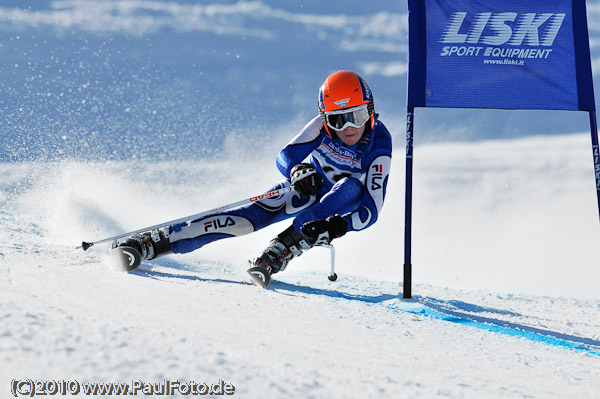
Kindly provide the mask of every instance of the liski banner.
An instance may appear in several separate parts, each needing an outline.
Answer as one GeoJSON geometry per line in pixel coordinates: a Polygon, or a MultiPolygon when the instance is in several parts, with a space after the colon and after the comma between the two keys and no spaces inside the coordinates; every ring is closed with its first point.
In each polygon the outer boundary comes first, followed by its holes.
{"type": "Polygon", "coordinates": [[[404,298],[411,298],[412,187],[414,107],[525,109],[588,111],[590,122],[598,204],[600,211],[600,161],[585,0],[497,0],[484,2],[479,0],[409,0],[409,56],[407,110],[404,287],[404,298]]]}
{"type": "Polygon", "coordinates": [[[585,3],[583,0],[498,0],[486,2],[467,0],[409,0],[409,79],[408,104],[417,107],[445,107],[523,109],[595,110],[585,3]]]}

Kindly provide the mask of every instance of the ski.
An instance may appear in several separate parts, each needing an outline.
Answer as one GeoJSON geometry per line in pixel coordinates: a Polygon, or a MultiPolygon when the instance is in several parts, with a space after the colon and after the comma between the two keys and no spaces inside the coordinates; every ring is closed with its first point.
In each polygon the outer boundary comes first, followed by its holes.
{"type": "Polygon", "coordinates": [[[255,266],[247,270],[254,284],[265,289],[267,288],[270,282],[270,275],[268,271],[263,267],[259,266],[255,266]]]}
{"type": "MultiPolygon", "coordinates": [[[[249,260],[250,267],[247,271],[251,278],[253,283],[258,286],[265,289],[269,286],[271,278],[270,274],[264,267],[260,266],[253,266],[254,264],[249,260]]],[[[331,270],[328,276],[329,281],[333,282],[337,280],[338,276],[335,272],[335,247],[331,244],[327,244],[319,246],[330,249],[331,263],[331,270]]]]}
{"type": "Polygon", "coordinates": [[[196,220],[214,213],[234,208],[239,206],[277,196],[293,191],[293,187],[289,186],[290,187],[283,187],[280,189],[261,194],[239,201],[203,212],[160,224],[136,230],[111,237],[92,242],[87,242],[83,241],[81,245],[76,247],[76,249],[82,248],[84,251],[96,244],[113,241],[136,234],[143,233],[177,224],[184,223],[196,220]]]}
{"type": "Polygon", "coordinates": [[[132,247],[128,246],[118,246],[110,250],[110,259],[111,263],[116,269],[124,271],[129,272],[135,269],[140,265],[142,260],[141,255],[138,250],[132,247]]]}

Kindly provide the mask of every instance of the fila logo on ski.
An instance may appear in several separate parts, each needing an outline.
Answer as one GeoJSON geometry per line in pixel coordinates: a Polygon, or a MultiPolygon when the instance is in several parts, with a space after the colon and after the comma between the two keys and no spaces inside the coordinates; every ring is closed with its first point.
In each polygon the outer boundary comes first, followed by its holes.
{"type": "Polygon", "coordinates": [[[465,23],[467,12],[456,12],[452,14],[440,41],[441,43],[480,44],[495,46],[506,44],[513,46],[552,46],[562,25],[566,14],[562,13],[528,13],[520,14],[513,12],[492,13],[488,12],[475,13],[471,24],[465,23]],[[491,33],[483,35],[484,31],[491,33]]]}
{"type": "Polygon", "coordinates": [[[216,230],[222,228],[233,226],[236,224],[234,220],[230,217],[229,216],[225,218],[217,218],[204,222],[204,231],[207,232],[211,229],[216,230]]]}

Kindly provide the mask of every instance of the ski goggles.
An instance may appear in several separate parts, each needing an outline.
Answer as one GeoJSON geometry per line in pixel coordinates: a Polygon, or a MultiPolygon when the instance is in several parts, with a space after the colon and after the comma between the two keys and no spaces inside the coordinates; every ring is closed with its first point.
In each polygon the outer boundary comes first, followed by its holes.
{"type": "Polygon", "coordinates": [[[370,117],[367,106],[366,104],[354,108],[325,112],[326,125],[339,132],[349,126],[359,128],[363,126],[370,117]]]}

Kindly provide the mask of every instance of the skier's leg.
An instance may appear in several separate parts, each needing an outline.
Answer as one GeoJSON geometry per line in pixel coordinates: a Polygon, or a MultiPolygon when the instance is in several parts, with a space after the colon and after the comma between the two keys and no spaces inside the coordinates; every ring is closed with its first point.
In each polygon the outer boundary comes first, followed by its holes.
{"type": "MultiPolygon", "coordinates": [[[[297,192],[292,191],[282,195],[265,199],[228,211],[218,213],[180,225],[169,226],[169,237],[171,250],[175,253],[188,253],[209,243],[220,239],[244,235],[256,231],[273,223],[281,221],[293,216],[304,210],[316,201],[316,197],[301,198],[297,192]]],[[[274,187],[271,191],[291,185],[288,181],[284,181],[274,187]]]]}
{"type": "Polygon", "coordinates": [[[313,204],[295,218],[292,224],[298,232],[305,223],[315,220],[325,220],[330,216],[336,214],[342,215],[355,210],[360,202],[361,196],[363,195],[364,187],[360,180],[353,178],[344,178],[335,184],[330,191],[325,194],[319,201],[313,204]]]}
{"type": "Polygon", "coordinates": [[[159,229],[146,233],[133,235],[125,241],[112,248],[110,252],[112,262],[115,267],[125,271],[131,271],[138,267],[142,260],[151,260],[172,253],[167,230],[159,229]]]}
{"type": "Polygon", "coordinates": [[[296,231],[294,227],[290,226],[271,241],[266,249],[256,258],[252,262],[252,267],[247,270],[255,284],[265,288],[269,285],[271,275],[285,269],[288,263],[294,256],[298,256],[305,250],[309,249],[310,245],[302,235],[296,231]]]}
{"type": "MultiPolygon", "coordinates": [[[[256,231],[273,223],[286,219],[295,215],[308,207],[318,199],[314,196],[303,199],[295,190],[276,197],[271,197],[228,211],[215,213],[197,220],[135,235],[111,250],[113,262],[117,267],[130,271],[136,268],[144,260],[151,260],[170,253],[183,253],[190,252],[216,240],[243,235],[256,231]]],[[[290,186],[289,181],[284,181],[268,191],[290,186]]]]}
{"type": "Polygon", "coordinates": [[[343,214],[351,211],[356,208],[363,191],[363,184],[356,178],[345,178],[334,185],[332,189],[317,202],[310,206],[296,217],[293,224],[272,240],[269,245],[258,257],[253,260],[253,266],[249,271],[257,283],[266,288],[270,279],[265,274],[271,275],[285,269],[290,260],[316,245],[325,244],[319,240],[324,239],[328,244],[333,238],[326,230],[331,229],[336,232],[336,237],[344,234],[347,228],[346,223],[338,214],[343,214]],[[300,233],[302,225],[313,221],[312,234],[306,235],[300,233]],[[260,274],[256,280],[254,272],[260,274]],[[343,232],[339,232],[341,224],[343,232]],[[259,273],[262,269],[267,272],[259,273]]]}

